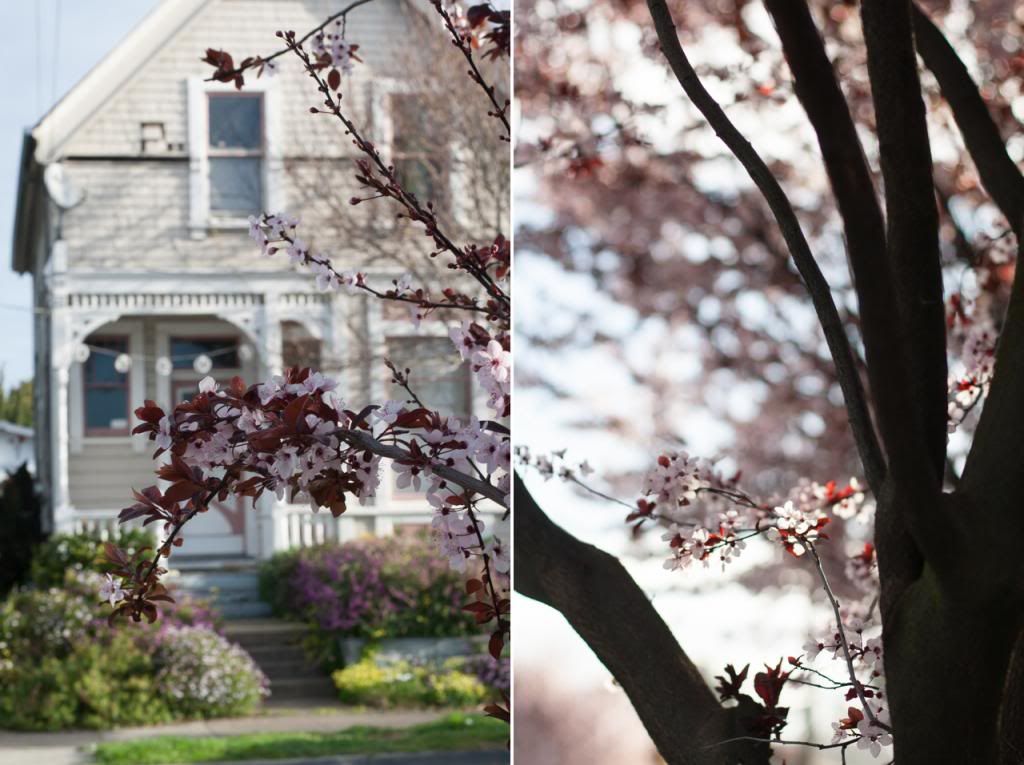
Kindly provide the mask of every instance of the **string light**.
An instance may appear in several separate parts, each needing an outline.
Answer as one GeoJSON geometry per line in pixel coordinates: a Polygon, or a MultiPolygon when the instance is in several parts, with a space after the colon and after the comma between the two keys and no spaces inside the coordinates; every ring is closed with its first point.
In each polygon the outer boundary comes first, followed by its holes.
{"type": "MultiPolygon", "coordinates": [[[[92,353],[116,358],[124,352],[113,349],[82,343],[74,351],[75,360],[84,363],[92,353]]],[[[200,354],[211,358],[211,359],[233,353],[237,353],[242,360],[247,360],[252,357],[252,349],[248,344],[227,346],[217,349],[207,350],[200,354]],[[249,349],[248,358],[243,351],[243,347],[249,349]]],[[[147,354],[131,353],[131,357],[134,361],[159,363],[160,359],[167,359],[171,361],[185,361],[194,362],[197,355],[193,353],[177,354],[166,356],[151,356],[147,354]]]]}
{"type": "Polygon", "coordinates": [[[213,362],[209,355],[201,354],[195,358],[193,364],[193,368],[197,373],[205,375],[210,372],[213,366],[213,362]]]}

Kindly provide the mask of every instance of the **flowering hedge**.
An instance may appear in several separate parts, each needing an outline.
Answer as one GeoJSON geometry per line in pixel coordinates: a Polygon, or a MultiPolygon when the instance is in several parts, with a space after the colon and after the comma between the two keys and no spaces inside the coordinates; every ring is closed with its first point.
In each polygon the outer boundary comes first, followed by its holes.
{"type": "Polygon", "coordinates": [[[177,626],[161,631],[155,656],[160,668],[156,676],[156,685],[159,692],[175,710],[188,717],[224,716],[244,713],[254,708],[264,696],[269,695],[266,678],[244,650],[211,630],[200,627],[177,626]]]}
{"type": "Polygon", "coordinates": [[[441,637],[479,634],[473,618],[460,608],[465,598],[462,576],[436,555],[426,533],[386,538],[368,538],[342,544],[324,545],[280,554],[266,564],[261,574],[262,593],[279,615],[306,621],[322,638],[355,637],[373,640],[388,637],[441,637]]]}
{"type": "MultiPolygon", "coordinates": [[[[0,605],[0,728],[51,730],[73,727],[97,728],[165,722],[188,717],[211,717],[251,711],[264,693],[265,679],[246,654],[212,631],[216,618],[207,604],[184,597],[162,611],[160,625],[132,624],[111,627],[94,596],[104,577],[72,567],[66,571],[62,587],[30,586],[14,590],[0,605]],[[221,680],[224,673],[232,675],[228,682],[221,680]]],[[[78,542],[63,546],[65,550],[86,548],[78,542]]]]}

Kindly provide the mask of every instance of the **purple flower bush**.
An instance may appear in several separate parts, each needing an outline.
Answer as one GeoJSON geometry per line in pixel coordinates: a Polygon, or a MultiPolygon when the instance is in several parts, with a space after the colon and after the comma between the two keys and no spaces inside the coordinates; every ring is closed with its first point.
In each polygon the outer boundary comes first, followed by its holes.
{"type": "Polygon", "coordinates": [[[463,576],[450,568],[447,561],[437,556],[427,533],[383,538],[366,538],[338,545],[324,545],[280,554],[267,564],[261,575],[262,592],[279,614],[308,622],[324,638],[353,637],[369,639],[404,637],[445,637],[479,634],[473,619],[461,609],[465,599],[463,576]]]}
{"type": "Polygon", "coordinates": [[[496,690],[506,695],[510,694],[510,663],[509,658],[504,656],[496,660],[489,654],[481,654],[466,660],[463,669],[466,673],[474,674],[483,685],[496,690]]]}

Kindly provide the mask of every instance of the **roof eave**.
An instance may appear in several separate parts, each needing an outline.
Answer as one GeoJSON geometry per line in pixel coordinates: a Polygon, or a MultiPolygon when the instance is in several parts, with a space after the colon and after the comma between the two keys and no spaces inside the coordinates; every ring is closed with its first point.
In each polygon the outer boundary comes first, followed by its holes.
{"type": "Polygon", "coordinates": [[[16,196],[16,202],[12,248],[12,269],[17,273],[22,274],[34,271],[32,259],[34,235],[37,230],[38,206],[42,169],[35,157],[37,142],[30,130],[24,132],[16,196]]]}

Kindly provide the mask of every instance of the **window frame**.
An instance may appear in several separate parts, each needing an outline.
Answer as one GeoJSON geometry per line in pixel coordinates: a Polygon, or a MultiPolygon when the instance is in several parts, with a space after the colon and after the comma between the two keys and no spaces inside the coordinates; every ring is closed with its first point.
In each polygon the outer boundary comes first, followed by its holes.
{"type": "Polygon", "coordinates": [[[426,94],[414,90],[394,89],[387,92],[387,106],[390,122],[390,142],[391,160],[400,183],[404,183],[399,170],[401,163],[405,161],[419,162],[427,166],[429,172],[432,165],[437,168],[437,187],[438,195],[424,198],[417,197],[424,205],[430,201],[437,208],[445,208],[451,198],[451,182],[450,163],[446,161],[446,154],[450,153],[451,147],[438,147],[437,152],[404,150],[400,148],[398,109],[397,104],[400,99],[419,99],[426,100],[426,94]]]}
{"type": "MultiPolygon", "coordinates": [[[[88,360],[82,364],[81,384],[82,405],[81,409],[82,423],[82,432],[85,437],[120,437],[129,436],[131,432],[132,398],[132,372],[131,368],[123,375],[124,379],[122,384],[106,383],[90,383],[88,377],[88,360]],[[126,410],[125,415],[126,426],[122,428],[93,428],[88,425],[88,391],[95,388],[106,389],[122,388],[125,393],[126,410]]],[[[126,349],[122,352],[130,355],[132,339],[130,333],[112,333],[88,337],[87,342],[93,344],[112,341],[123,341],[126,349]]]]}
{"type": "MultiPolygon", "coordinates": [[[[240,356],[240,349],[244,342],[244,338],[239,335],[213,335],[168,333],[167,340],[168,357],[172,359],[172,371],[170,376],[173,378],[175,374],[182,374],[199,375],[191,365],[187,367],[173,367],[173,345],[175,341],[198,342],[208,342],[226,345],[234,342],[237,366],[219,368],[213,366],[208,374],[216,378],[217,374],[226,371],[237,373],[242,369],[244,365],[240,356]]],[[[200,374],[200,379],[206,376],[200,374]]],[[[215,359],[211,358],[215,365],[215,359]]]]}
{"type": "MultiPolygon", "coordinates": [[[[238,94],[233,83],[208,82],[200,77],[191,77],[186,80],[189,165],[189,199],[188,226],[191,239],[203,239],[216,231],[245,231],[248,227],[247,217],[231,217],[213,213],[210,208],[209,95],[238,94]]],[[[262,125],[262,212],[288,208],[284,192],[284,162],[281,143],[282,130],[277,80],[263,77],[246,84],[246,96],[262,95],[261,121],[262,125]]]]}
{"type": "MultiPolygon", "coordinates": [[[[212,159],[259,159],[260,197],[256,210],[247,214],[258,214],[265,208],[266,186],[265,170],[266,156],[266,101],[262,92],[206,91],[206,155],[212,171],[212,159]],[[210,142],[211,114],[211,107],[213,100],[244,99],[257,101],[259,108],[259,139],[257,148],[232,148],[216,147],[210,142]]],[[[240,211],[216,210],[212,207],[213,185],[212,172],[207,172],[209,213],[212,220],[232,220],[248,216],[240,211]]]]}

